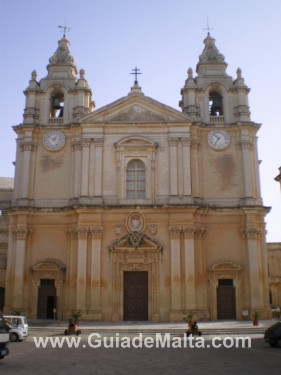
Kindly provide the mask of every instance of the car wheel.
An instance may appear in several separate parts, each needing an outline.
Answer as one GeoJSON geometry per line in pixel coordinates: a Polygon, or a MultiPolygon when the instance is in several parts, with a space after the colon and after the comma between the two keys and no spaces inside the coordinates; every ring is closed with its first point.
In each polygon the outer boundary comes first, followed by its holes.
{"type": "Polygon", "coordinates": [[[281,347],[281,340],[280,338],[277,342],[277,345],[280,349],[281,347]]]}
{"type": "Polygon", "coordinates": [[[9,338],[11,342],[15,342],[19,340],[19,338],[17,334],[13,332],[9,334],[9,338]]]}
{"type": "Polygon", "coordinates": [[[276,347],[277,343],[273,342],[275,343],[272,342],[268,344],[272,347],[276,347]]]}

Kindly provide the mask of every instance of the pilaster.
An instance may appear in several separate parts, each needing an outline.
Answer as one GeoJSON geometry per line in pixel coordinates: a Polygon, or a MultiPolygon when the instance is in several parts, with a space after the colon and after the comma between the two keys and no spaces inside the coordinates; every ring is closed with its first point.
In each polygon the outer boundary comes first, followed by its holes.
{"type": "Polygon", "coordinates": [[[183,154],[183,193],[186,197],[186,195],[191,195],[191,166],[190,151],[190,147],[191,143],[189,137],[185,137],[187,138],[182,138],[183,154]]]}
{"type": "Polygon", "coordinates": [[[101,197],[102,193],[102,174],[103,162],[102,158],[103,148],[103,139],[98,139],[98,138],[94,140],[95,146],[95,178],[94,191],[94,195],[98,197],[101,197]]]}
{"type": "Polygon", "coordinates": [[[244,190],[245,198],[253,198],[254,194],[253,193],[253,175],[251,157],[251,150],[253,146],[251,141],[247,140],[241,140],[238,144],[238,146],[242,152],[243,167],[244,181],[244,190]]]}
{"type": "Polygon", "coordinates": [[[12,305],[14,310],[24,311],[26,306],[26,302],[24,294],[24,287],[25,283],[24,281],[25,267],[27,247],[27,242],[31,234],[31,230],[25,226],[19,226],[14,230],[15,250],[14,276],[13,285],[13,298],[12,305]]]}
{"type": "Polygon", "coordinates": [[[73,182],[72,180],[73,188],[73,197],[77,199],[80,195],[81,175],[81,159],[82,151],[81,153],[82,148],[81,141],[74,141],[72,145],[72,150],[74,154],[73,159],[73,182]]]}
{"type": "Polygon", "coordinates": [[[78,237],[78,243],[77,266],[77,279],[76,302],[76,309],[81,311],[86,309],[86,286],[87,264],[87,243],[89,228],[84,226],[79,226],[76,230],[78,237]]]}
{"type": "Polygon", "coordinates": [[[261,272],[259,264],[260,257],[259,252],[259,244],[261,237],[261,231],[258,229],[253,227],[249,227],[244,229],[244,233],[247,245],[249,272],[250,303],[253,310],[257,307],[260,307],[264,305],[263,296],[263,285],[260,278],[261,272]]]}
{"type": "Polygon", "coordinates": [[[94,319],[101,319],[101,240],[103,229],[102,227],[90,227],[89,232],[91,236],[91,253],[90,260],[91,264],[90,271],[90,309],[93,316],[94,314],[94,319]]]}
{"type": "Polygon", "coordinates": [[[181,284],[180,249],[180,240],[181,228],[176,226],[169,228],[170,234],[170,238],[171,270],[171,302],[170,317],[170,321],[177,320],[179,319],[179,315],[182,314],[181,295],[181,284]]]}
{"type": "Polygon", "coordinates": [[[185,309],[190,311],[195,309],[196,304],[195,295],[195,267],[194,244],[194,236],[197,228],[188,226],[183,228],[184,238],[184,255],[185,277],[185,309]]]}
{"type": "Polygon", "coordinates": [[[36,151],[37,148],[35,144],[31,141],[25,141],[27,142],[22,142],[20,145],[20,150],[23,154],[22,158],[23,160],[21,178],[21,184],[20,182],[21,187],[19,195],[19,198],[23,199],[27,199],[30,198],[31,175],[31,156],[32,152],[36,151]]]}
{"type": "Polygon", "coordinates": [[[86,198],[89,194],[89,163],[90,147],[90,143],[91,143],[89,139],[83,139],[81,143],[82,145],[82,165],[81,188],[81,196],[86,198]]]}
{"type": "Polygon", "coordinates": [[[172,137],[168,139],[169,145],[170,166],[169,168],[170,174],[170,195],[175,196],[179,195],[178,194],[178,168],[177,155],[178,139],[173,137],[172,137]]]}

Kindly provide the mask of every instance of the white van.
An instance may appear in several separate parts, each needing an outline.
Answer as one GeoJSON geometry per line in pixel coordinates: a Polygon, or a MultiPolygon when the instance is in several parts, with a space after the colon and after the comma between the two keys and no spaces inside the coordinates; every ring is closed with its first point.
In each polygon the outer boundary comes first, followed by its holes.
{"type": "Polygon", "coordinates": [[[9,315],[4,315],[4,318],[7,322],[12,324],[19,328],[23,331],[26,336],[28,336],[28,326],[27,319],[25,316],[9,315]]]}

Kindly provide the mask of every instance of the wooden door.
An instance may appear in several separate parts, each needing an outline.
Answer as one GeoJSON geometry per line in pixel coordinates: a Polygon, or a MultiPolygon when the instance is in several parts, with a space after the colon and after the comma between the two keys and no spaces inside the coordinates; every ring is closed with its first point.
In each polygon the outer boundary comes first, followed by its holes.
{"type": "Polygon", "coordinates": [[[228,284],[224,282],[220,283],[219,284],[217,290],[217,311],[218,319],[236,319],[236,305],[235,288],[229,281],[229,285],[226,285],[228,284]]]}
{"type": "Polygon", "coordinates": [[[53,319],[54,317],[53,309],[56,307],[56,288],[54,285],[54,280],[50,279],[42,279],[40,285],[38,289],[38,301],[37,318],[42,319],[53,319]]]}
{"type": "Polygon", "coordinates": [[[144,271],[136,272],[127,271],[129,272],[124,272],[124,320],[129,321],[144,321],[148,320],[148,272],[144,271]]]}

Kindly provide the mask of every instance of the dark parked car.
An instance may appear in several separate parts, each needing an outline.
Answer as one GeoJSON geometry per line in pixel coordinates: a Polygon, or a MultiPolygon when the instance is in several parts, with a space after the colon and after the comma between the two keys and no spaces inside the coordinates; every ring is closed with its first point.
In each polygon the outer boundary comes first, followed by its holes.
{"type": "Polygon", "coordinates": [[[279,346],[277,347],[281,347],[281,321],[278,321],[271,326],[265,331],[264,338],[265,342],[267,342],[270,346],[274,347],[279,346]]]}

